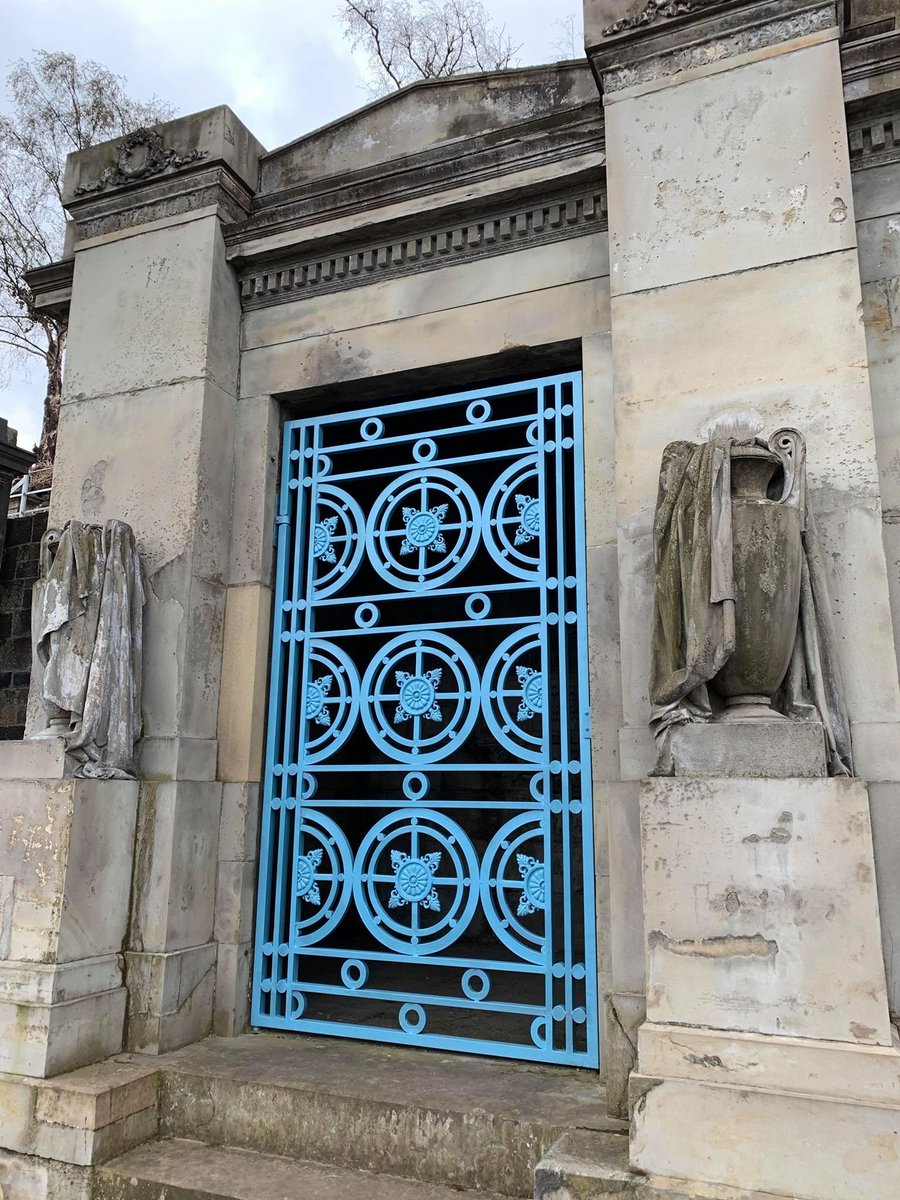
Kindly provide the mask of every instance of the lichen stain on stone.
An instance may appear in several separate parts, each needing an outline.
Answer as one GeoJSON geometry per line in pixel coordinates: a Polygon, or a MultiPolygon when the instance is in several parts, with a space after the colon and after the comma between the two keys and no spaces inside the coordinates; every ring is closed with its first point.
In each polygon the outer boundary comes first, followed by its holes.
{"type": "Polygon", "coordinates": [[[779,844],[785,844],[791,841],[793,836],[792,830],[793,814],[789,812],[782,812],[778,822],[765,837],[758,834],[752,834],[742,839],[743,844],[758,844],[762,843],[779,844]]]}
{"type": "Polygon", "coordinates": [[[695,186],[686,188],[676,179],[668,179],[658,182],[655,207],[666,212],[666,215],[693,237],[702,236],[724,224],[727,219],[724,194],[716,186],[698,182],[695,186]]]}
{"type": "Polygon", "coordinates": [[[648,936],[648,946],[650,950],[660,948],[675,955],[711,959],[749,958],[774,959],[778,952],[777,942],[765,938],[760,934],[749,936],[726,935],[707,938],[698,941],[694,939],[673,939],[660,930],[652,930],[648,936]]]}
{"type": "Polygon", "coordinates": [[[850,1022],[850,1032],[856,1040],[869,1042],[875,1039],[877,1032],[874,1028],[855,1022],[850,1022]]]}
{"type": "Polygon", "coordinates": [[[693,1065],[709,1069],[725,1069],[724,1063],[720,1057],[716,1055],[699,1055],[691,1053],[685,1056],[687,1061],[693,1065]]]}

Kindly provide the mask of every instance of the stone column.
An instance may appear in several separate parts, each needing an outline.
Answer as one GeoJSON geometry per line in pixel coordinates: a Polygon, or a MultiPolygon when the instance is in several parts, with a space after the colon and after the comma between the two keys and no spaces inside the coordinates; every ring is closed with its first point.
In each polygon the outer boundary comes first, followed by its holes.
{"type": "Polygon", "coordinates": [[[260,146],[227,108],[217,108],[70,156],[63,199],[74,225],[74,268],[66,370],[50,518],[52,526],[74,517],[97,524],[116,516],[133,525],[150,584],[145,616],[144,732],[133,888],[125,954],[128,991],[127,1046],[157,1053],[200,1038],[211,1028],[216,965],[214,918],[222,786],[217,770],[217,728],[230,536],[241,309],[237,282],[225,256],[222,224],[245,217],[257,182],[260,146]]]}
{"type": "MultiPolygon", "coordinates": [[[[849,1200],[889,1193],[897,1140],[898,1064],[887,1009],[866,780],[896,779],[900,691],[891,625],[838,44],[837,10],[832,0],[585,0],[587,49],[604,97],[609,202],[620,595],[624,725],[621,738],[623,776],[637,780],[652,767],[656,753],[646,729],[653,574],[652,525],[661,452],[670,440],[700,441],[700,426],[723,409],[755,409],[768,429],[796,425],[808,437],[810,501],[825,545],[859,780],[732,778],[727,762],[715,778],[646,781],[641,794],[648,1018],[639,1035],[638,1074],[632,1077],[632,1162],[664,1187],[701,1183],[721,1198],[753,1193],[849,1200]],[[851,1137],[867,1164],[857,1170],[848,1149],[851,1137]]],[[[760,763],[754,775],[785,774],[760,763]]]]}

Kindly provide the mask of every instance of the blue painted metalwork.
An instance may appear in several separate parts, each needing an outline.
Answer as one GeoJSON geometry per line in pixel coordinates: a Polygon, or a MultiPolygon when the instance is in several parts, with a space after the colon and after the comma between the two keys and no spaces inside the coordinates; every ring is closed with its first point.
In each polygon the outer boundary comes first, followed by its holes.
{"type": "Polygon", "coordinates": [[[552,1062],[597,1065],[598,1047],[587,659],[581,376],[573,374],[288,423],[285,427],[277,528],[277,574],[253,995],[253,1024],[552,1062]]]}

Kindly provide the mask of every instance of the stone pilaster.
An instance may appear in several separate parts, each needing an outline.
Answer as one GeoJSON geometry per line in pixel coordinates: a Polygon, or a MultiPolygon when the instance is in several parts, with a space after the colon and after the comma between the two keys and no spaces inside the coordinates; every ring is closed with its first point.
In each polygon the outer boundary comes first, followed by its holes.
{"type": "MultiPolygon", "coordinates": [[[[586,0],[587,50],[604,97],[609,201],[621,636],[631,652],[624,665],[623,774],[644,775],[656,757],[646,729],[649,630],[653,592],[652,524],[661,454],[668,441],[700,439],[703,422],[725,409],[756,409],[768,427],[797,426],[808,438],[811,500],[827,550],[841,659],[861,779],[880,780],[891,767],[900,717],[900,693],[891,624],[838,43],[837,9],[830,0],[586,0]]],[[[770,774],[781,777],[647,780],[641,793],[648,1016],[638,1035],[638,1066],[632,1078],[632,1163],[663,1187],[704,1186],[721,1198],[753,1193],[862,1200],[877,1178],[886,1184],[896,1147],[897,1053],[888,1016],[867,789],[864,782],[792,778],[791,755],[772,754],[771,771],[749,770],[737,758],[718,764],[717,775],[770,774]],[[852,1108],[867,1168],[864,1184],[848,1163],[846,1126],[852,1108]]]]}
{"type": "Polygon", "coordinates": [[[647,641],[652,593],[651,527],[661,449],[669,440],[696,438],[703,422],[723,408],[754,408],[770,427],[797,425],[808,438],[812,504],[825,540],[844,677],[862,777],[881,780],[899,730],[900,692],[891,628],[872,412],[834,3],[829,0],[685,0],[675,6],[598,0],[587,5],[588,49],[604,93],[607,144],[620,540],[620,614],[623,642],[635,649],[624,669],[623,770],[634,779],[648,770],[653,754],[647,733],[647,641]]]}
{"type": "Polygon", "coordinates": [[[128,1004],[127,1043],[131,1049],[160,1052],[197,1039],[211,1029],[216,971],[215,909],[222,788],[217,770],[217,730],[230,544],[241,312],[237,281],[225,255],[222,225],[246,216],[257,183],[260,146],[227,108],[217,108],[81,152],[69,159],[64,198],[72,223],[74,266],[66,371],[50,519],[58,525],[73,517],[99,523],[114,515],[133,525],[150,583],[145,615],[144,730],[131,911],[125,951],[128,1004]]]}

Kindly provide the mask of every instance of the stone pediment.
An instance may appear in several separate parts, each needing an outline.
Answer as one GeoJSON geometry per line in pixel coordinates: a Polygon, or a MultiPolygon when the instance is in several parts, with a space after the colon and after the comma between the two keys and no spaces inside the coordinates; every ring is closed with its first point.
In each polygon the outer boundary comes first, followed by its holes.
{"type": "Polygon", "coordinates": [[[271,194],[338,176],[376,169],[379,165],[427,153],[455,142],[499,135],[525,125],[537,124],[587,104],[597,106],[596,89],[587,62],[575,62],[418,82],[363,107],[357,111],[264,156],[261,162],[260,194],[271,194]]]}

